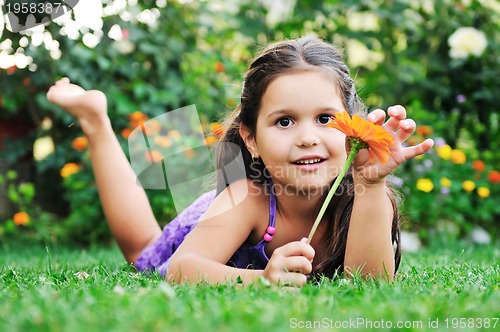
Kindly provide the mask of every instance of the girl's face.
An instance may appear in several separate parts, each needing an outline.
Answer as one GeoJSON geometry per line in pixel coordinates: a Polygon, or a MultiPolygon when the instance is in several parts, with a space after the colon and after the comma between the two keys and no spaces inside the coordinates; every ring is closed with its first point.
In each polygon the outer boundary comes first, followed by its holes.
{"type": "Polygon", "coordinates": [[[346,110],[334,80],[323,73],[316,71],[304,71],[295,73],[282,75],[271,82],[263,96],[257,121],[255,137],[250,140],[250,150],[254,155],[259,156],[272,176],[274,185],[283,186],[275,188],[289,194],[312,194],[317,193],[326,194],[327,187],[339,173],[346,160],[345,141],[345,135],[339,131],[326,126],[331,120],[330,116],[346,110]]]}

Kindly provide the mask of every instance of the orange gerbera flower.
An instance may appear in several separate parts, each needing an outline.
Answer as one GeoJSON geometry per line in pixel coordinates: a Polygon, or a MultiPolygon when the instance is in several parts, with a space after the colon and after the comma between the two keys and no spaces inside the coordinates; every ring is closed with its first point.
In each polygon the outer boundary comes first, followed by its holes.
{"type": "Polygon", "coordinates": [[[389,146],[393,145],[394,143],[391,135],[380,126],[370,122],[355,114],[351,117],[347,112],[342,112],[335,116],[329,126],[339,130],[346,134],[350,141],[351,145],[360,145],[359,149],[367,149],[369,153],[371,162],[375,161],[376,157],[384,164],[388,161],[390,153],[389,146]]]}

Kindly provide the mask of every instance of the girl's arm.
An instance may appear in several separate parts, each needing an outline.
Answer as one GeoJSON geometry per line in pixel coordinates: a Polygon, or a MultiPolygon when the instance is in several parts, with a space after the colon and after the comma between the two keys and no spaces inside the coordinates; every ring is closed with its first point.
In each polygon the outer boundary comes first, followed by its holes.
{"type": "Polygon", "coordinates": [[[244,285],[251,283],[262,276],[272,282],[291,285],[300,286],[306,283],[306,275],[312,271],[312,261],[314,257],[314,249],[304,240],[291,242],[275,249],[265,270],[256,270],[236,268],[225,265],[232,256],[249,237],[252,232],[257,229],[260,222],[269,220],[269,212],[268,199],[258,187],[252,186],[249,180],[241,180],[234,183],[216,198],[198,224],[185,239],[172,257],[167,274],[167,279],[173,283],[181,283],[185,282],[194,283],[206,282],[212,284],[242,281],[244,285]]]}
{"type": "Polygon", "coordinates": [[[388,280],[392,280],[395,270],[394,249],[393,249],[391,233],[392,228],[393,210],[392,205],[388,196],[387,188],[384,181],[374,184],[363,184],[353,173],[355,193],[354,202],[349,228],[346,247],[344,265],[344,269],[349,272],[355,272],[359,270],[363,275],[380,276],[386,277],[388,280]]]}
{"type": "Polygon", "coordinates": [[[354,202],[347,239],[344,264],[345,271],[354,272],[358,270],[363,274],[374,276],[382,276],[392,281],[395,271],[394,252],[391,233],[393,214],[392,205],[389,198],[385,182],[387,177],[394,169],[405,161],[419,155],[423,154],[433,147],[433,140],[427,140],[417,145],[404,148],[403,143],[414,133],[416,125],[414,121],[406,118],[406,110],[399,105],[388,108],[389,121],[385,122],[385,111],[377,110],[368,115],[368,120],[380,125],[393,135],[394,144],[390,149],[391,154],[389,160],[386,164],[381,164],[380,161],[370,162],[367,151],[361,150],[355,159],[353,166],[354,193],[354,202]]]}
{"type": "Polygon", "coordinates": [[[255,221],[260,211],[250,207],[259,201],[257,196],[251,195],[249,191],[251,187],[245,179],[234,183],[217,197],[203,216],[196,227],[189,234],[171,258],[167,276],[169,281],[176,283],[188,282],[192,283],[207,282],[211,284],[217,283],[234,282],[239,278],[246,283],[253,281],[260,277],[262,271],[255,270],[237,269],[225,265],[226,263],[241,245],[249,237],[255,226],[255,221]]]}

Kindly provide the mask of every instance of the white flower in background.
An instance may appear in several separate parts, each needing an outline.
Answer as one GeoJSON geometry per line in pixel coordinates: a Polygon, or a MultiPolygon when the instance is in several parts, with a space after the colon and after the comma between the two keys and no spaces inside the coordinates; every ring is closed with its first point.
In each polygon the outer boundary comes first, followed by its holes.
{"type": "Polygon", "coordinates": [[[385,57],[383,53],[378,51],[373,51],[367,48],[366,45],[355,39],[348,39],[345,44],[348,57],[348,64],[351,68],[363,66],[371,70],[375,70],[379,63],[383,61],[385,57]]]}
{"type": "Polygon", "coordinates": [[[123,39],[123,40],[115,42],[113,46],[118,52],[125,55],[128,54],[132,53],[135,49],[135,47],[134,43],[127,39],[123,39]]]}
{"type": "Polygon", "coordinates": [[[488,44],[486,37],[484,32],[478,30],[472,27],[460,27],[449,37],[448,42],[450,49],[449,54],[451,58],[460,59],[464,59],[472,55],[478,57],[483,53],[488,44]]]}
{"type": "Polygon", "coordinates": [[[371,13],[367,12],[349,12],[347,15],[347,24],[349,29],[353,31],[379,31],[380,29],[379,22],[379,18],[375,15],[371,13]]]}
{"type": "MultiPolygon", "coordinates": [[[[294,8],[297,0],[260,0],[261,3],[267,8],[268,12],[266,16],[266,21],[269,25],[273,26],[290,18],[293,13],[294,8]]],[[[228,5],[224,3],[224,7],[228,5]]]]}

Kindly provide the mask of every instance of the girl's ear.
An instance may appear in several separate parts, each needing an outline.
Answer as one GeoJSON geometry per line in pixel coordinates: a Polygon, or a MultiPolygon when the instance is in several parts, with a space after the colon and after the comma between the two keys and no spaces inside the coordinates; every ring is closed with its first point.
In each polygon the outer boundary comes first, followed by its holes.
{"type": "Polygon", "coordinates": [[[239,129],[239,133],[247,148],[250,153],[253,157],[257,158],[259,157],[258,150],[256,144],[254,135],[251,132],[244,124],[240,123],[239,129]]]}

